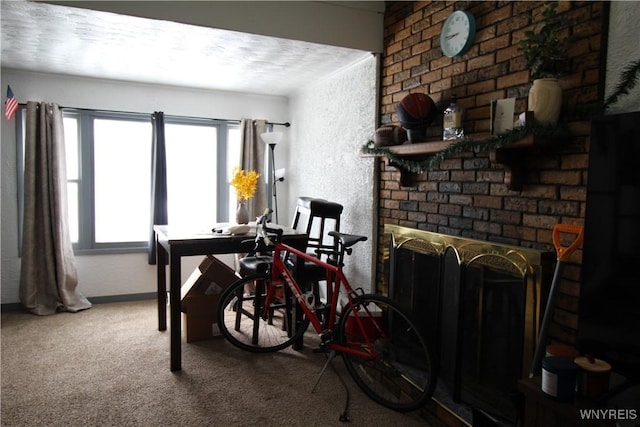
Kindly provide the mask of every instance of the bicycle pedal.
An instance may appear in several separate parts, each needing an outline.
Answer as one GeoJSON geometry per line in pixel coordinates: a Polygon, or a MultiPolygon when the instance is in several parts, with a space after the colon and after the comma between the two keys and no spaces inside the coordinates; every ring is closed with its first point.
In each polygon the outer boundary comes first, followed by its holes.
{"type": "Polygon", "coordinates": [[[333,335],[332,331],[326,330],[324,330],[324,331],[320,333],[321,345],[322,346],[326,345],[331,342],[333,341],[333,335]]]}

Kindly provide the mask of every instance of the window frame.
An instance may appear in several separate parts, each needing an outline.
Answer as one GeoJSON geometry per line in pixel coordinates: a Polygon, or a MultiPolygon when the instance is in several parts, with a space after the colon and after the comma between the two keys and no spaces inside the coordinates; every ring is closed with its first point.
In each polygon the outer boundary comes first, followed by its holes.
{"type": "Polygon", "coordinates": [[[203,126],[217,127],[217,147],[216,181],[217,185],[216,192],[217,201],[216,206],[216,214],[217,222],[225,222],[229,220],[229,191],[228,146],[229,143],[228,138],[229,130],[235,128],[239,128],[239,124],[233,124],[232,122],[212,119],[165,115],[165,125],[169,124],[203,126]]]}
{"type": "MultiPolygon", "coordinates": [[[[95,190],[94,155],[94,133],[93,120],[98,119],[125,121],[148,122],[151,130],[151,118],[150,114],[117,112],[64,108],[62,112],[64,117],[74,116],[78,118],[79,142],[79,199],[78,203],[79,209],[78,215],[79,221],[79,241],[73,244],[74,252],[79,254],[125,252],[142,252],[146,250],[149,242],[120,242],[98,243],[95,238],[95,190]]],[[[150,131],[149,140],[151,141],[152,135],[150,131]]]]}
{"type": "MultiPolygon", "coordinates": [[[[134,242],[117,242],[99,243],[95,241],[94,162],[94,138],[93,119],[101,119],[146,122],[151,123],[151,114],[130,112],[68,108],[62,108],[63,117],[75,117],[78,121],[78,157],[79,161],[78,194],[78,214],[79,238],[77,243],[73,243],[74,254],[79,255],[146,252],[148,248],[148,241],[134,242]]],[[[218,223],[229,221],[229,202],[230,192],[228,182],[229,169],[228,160],[229,129],[239,129],[239,122],[214,119],[181,116],[165,115],[165,124],[204,126],[217,128],[217,157],[216,214],[218,223]]],[[[26,133],[26,106],[21,106],[16,115],[16,125],[18,192],[20,251],[22,246],[22,237],[24,202],[24,153],[26,133]]],[[[152,140],[152,131],[148,137],[152,140]]]]}

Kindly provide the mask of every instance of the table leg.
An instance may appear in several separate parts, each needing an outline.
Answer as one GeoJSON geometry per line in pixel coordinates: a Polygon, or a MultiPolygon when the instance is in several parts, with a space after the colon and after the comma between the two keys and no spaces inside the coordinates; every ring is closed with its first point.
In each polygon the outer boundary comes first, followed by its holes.
{"type": "Polygon", "coordinates": [[[172,252],[170,256],[170,347],[171,371],[176,371],[181,370],[181,291],[181,257],[172,252]]]}
{"type": "Polygon", "coordinates": [[[156,260],[157,264],[157,291],[158,313],[158,331],[164,331],[167,329],[167,321],[166,317],[167,303],[166,280],[166,275],[167,253],[163,246],[156,242],[157,250],[157,256],[156,260]]]}
{"type": "MultiPolygon", "coordinates": [[[[295,264],[294,273],[294,277],[297,281],[300,278],[304,277],[304,260],[297,259],[295,264]]],[[[295,331],[299,328],[302,321],[302,317],[303,313],[301,309],[299,310],[294,310],[295,314],[295,319],[292,320],[296,322],[296,326],[295,331]]],[[[303,340],[304,336],[302,336],[292,344],[292,349],[297,351],[301,351],[304,347],[303,340]]],[[[305,283],[300,283],[301,286],[305,286],[305,283]]],[[[304,292],[307,290],[303,288],[304,292]]]]}

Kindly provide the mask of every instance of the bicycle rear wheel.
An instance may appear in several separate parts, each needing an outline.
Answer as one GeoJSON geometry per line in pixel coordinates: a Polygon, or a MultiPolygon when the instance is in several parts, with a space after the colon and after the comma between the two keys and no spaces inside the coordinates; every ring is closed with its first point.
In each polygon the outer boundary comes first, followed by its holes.
{"type": "Polygon", "coordinates": [[[362,328],[358,323],[353,308],[349,305],[342,310],[339,326],[341,344],[355,349],[366,350],[365,334],[374,346],[375,354],[370,357],[362,357],[347,353],[342,353],[346,367],[356,383],[371,399],[394,410],[403,412],[417,409],[423,406],[433,394],[436,380],[435,365],[424,339],[411,320],[405,315],[394,301],[383,296],[367,294],[358,297],[353,300],[362,328]]]}
{"type": "Polygon", "coordinates": [[[276,289],[276,294],[269,310],[266,321],[262,316],[267,286],[270,280],[268,275],[253,275],[241,279],[230,286],[223,292],[218,307],[218,325],[225,338],[234,345],[244,350],[255,352],[268,352],[280,350],[292,344],[303,335],[308,326],[309,320],[301,314],[302,319],[295,321],[297,308],[285,294],[290,293],[283,288],[276,289]]]}

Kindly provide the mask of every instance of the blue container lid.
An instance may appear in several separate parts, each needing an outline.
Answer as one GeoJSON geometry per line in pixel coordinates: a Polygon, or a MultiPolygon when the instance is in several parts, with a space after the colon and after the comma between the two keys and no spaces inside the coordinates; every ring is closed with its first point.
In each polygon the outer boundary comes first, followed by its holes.
{"type": "Polygon", "coordinates": [[[550,356],[543,359],[542,364],[543,369],[555,373],[564,373],[568,374],[575,373],[580,369],[573,361],[566,359],[558,357],[554,357],[550,356]]]}

